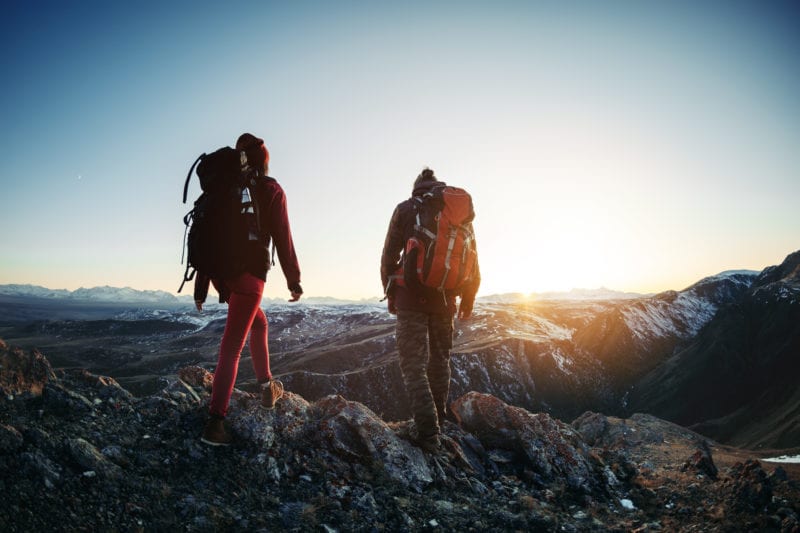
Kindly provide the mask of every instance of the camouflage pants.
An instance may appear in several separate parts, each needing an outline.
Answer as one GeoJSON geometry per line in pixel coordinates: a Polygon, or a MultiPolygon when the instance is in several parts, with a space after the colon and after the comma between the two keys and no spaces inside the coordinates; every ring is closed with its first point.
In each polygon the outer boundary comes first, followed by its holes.
{"type": "Polygon", "coordinates": [[[452,346],[453,328],[453,317],[449,314],[433,314],[399,310],[397,314],[396,338],[402,372],[407,392],[411,402],[411,408],[419,436],[424,437],[439,433],[439,420],[444,416],[449,392],[450,376],[450,350],[452,346]]]}

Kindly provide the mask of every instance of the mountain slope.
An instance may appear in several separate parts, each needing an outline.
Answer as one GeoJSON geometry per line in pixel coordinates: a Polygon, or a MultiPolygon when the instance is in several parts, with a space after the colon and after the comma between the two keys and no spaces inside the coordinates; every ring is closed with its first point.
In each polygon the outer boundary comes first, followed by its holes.
{"type": "Polygon", "coordinates": [[[732,303],[723,307],[691,343],[640,380],[630,398],[631,408],[652,413],[684,425],[691,425],[714,438],[741,445],[781,447],[800,444],[800,399],[798,392],[798,376],[800,372],[800,252],[794,252],[781,265],[765,269],[756,279],[750,289],[732,303]]]}
{"type": "Polygon", "coordinates": [[[657,366],[679,346],[693,338],[697,333],[716,313],[719,307],[734,300],[748,288],[758,273],[737,271],[708,277],[679,292],[669,291],[650,297],[626,301],[598,314],[590,323],[576,332],[574,338],[576,345],[581,349],[592,354],[604,364],[614,385],[621,391],[625,390],[631,382],[657,366]]]}

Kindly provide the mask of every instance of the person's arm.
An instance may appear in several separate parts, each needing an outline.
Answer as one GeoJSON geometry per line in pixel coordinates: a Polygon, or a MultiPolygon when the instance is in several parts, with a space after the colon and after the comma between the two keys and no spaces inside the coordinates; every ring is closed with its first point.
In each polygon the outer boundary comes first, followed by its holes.
{"type": "Polygon", "coordinates": [[[207,297],[209,289],[210,279],[209,277],[196,271],[194,289],[194,297],[195,305],[198,311],[202,311],[204,303],[207,297]]]}
{"type": "Polygon", "coordinates": [[[405,243],[401,218],[401,210],[399,205],[394,211],[387,232],[381,258],[381,279],[384,291],[388,290],[389,276],[394,275],[400,266],[401,258],[405,243]]]}
{"type": "Polygon", "coordinates": [[[394,211],[387,232],[381,258],[381,266],[380,271],[382,284],[387,302],[389,314],[396,314],[397,310],[395,304],[395,294],[394,287],[390,282],[390,277],[396,274],[401,265],[402,255],[405,245],[405,241],[402,210],[399,204],[394,211]]]}
{"type": "Polygon", "coordinates": [[[276,249],[281,267],[287,282],[287,286],[292,296],[291,301],[298,301],[303,292],[300,282],[301,278],[299,265],[292,237],[289,221],[286,197],[282,188],[276,183],[268,211],[270,234],[276,249]]]}
{"type": "Polygon", "coordinates": [[[476,254],[473,277],[472,278],[461,291],[461,297],[458,312],[458,319],[468,319],[471,317],[475,299],[477,293],[480,285],[481,279],[478,259],[476,254]]]}

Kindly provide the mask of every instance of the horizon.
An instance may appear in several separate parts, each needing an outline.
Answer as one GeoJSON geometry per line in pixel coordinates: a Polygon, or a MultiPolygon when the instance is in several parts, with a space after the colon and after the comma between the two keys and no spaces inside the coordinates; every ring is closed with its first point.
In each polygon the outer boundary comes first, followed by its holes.
{"type": "MultiPolygon", "coordinates": [[[[687,287],[704,277],[732,269],[763,270],[798,249],[800,169],[800,6],[791,2],[636,3],[632,2],[522,3],[508,0],[493,3],[376,5],[356,0],[334,5],[237,2],[235,8],[209,3],[134,6],[89,1],[74,5],[13,3],[1,22],[7,83],[0,89],[3,207],[0,213],[0,284],[28,284],[69,289],[107,285],[175,293],[181,279],[182,218],[200,191],[194,177],[187,206],[179,202],[186,173],[197,155],[230,144],[245,130],[264,138],[271,154],[270,170],[285,190],[306,296],[360,300],[382,295],[378,262],[393,207],[409,196],[414,178],[427,165],[443,180],[472,193],[483,286],[477,295],[561,292],[584,286],[648,294],[687,287]]],[[[264,298],[289,296],[278,264],[268,277],[264,298]]]]}
{"type": "MultiPolygon", "coordinates": [[[[714,278],[720,276],[741,274],[757,276],[764,270],[730,269],[713,274],[702,276],[687,286],[680,288],[670,288],[663,291],[645,293],[632,291],[624,291],[603,286],[595,287],[573,287],[567,290],[555,291],[525,292],[514,291],[499,293],[479,294],[475,301],[489,299],[497,297],[518,297],[524,299],[534,299],[538,297],[544,297],[551,300],[553,296],[587,293],[602,293],[622,295],[629,297],[651,297],[663,292],[671,291],[680,292],[687,290],[701,281],[714,278]]],[[[27,287],[55,292],[67,292],[71,295],[76,292],[103,289],[130,290],[136,292],[149,293],[153,292],[162,293],[182,299],[192,299],[190,291],[178,293],[156,289],[142,289],[130,286],[118,286],[106,285],[82,286],[74,289],[51,287],[27,283],[0,283],[0,288],[7,287],[27,287]]],[[[370,303],[383,304],[383,295],[376,295],[360,298],[348,298],[326,295],[304,295],[298,303],[302,304],[303,300],[326,300],[339,301],[347,303],[370,303]]],[[[265,294],[262,299],[274,302],[286,300],[278,296],[270,296],[265,294]]],[[[214,304],[212,296],[210,304],[214,304]]]]}

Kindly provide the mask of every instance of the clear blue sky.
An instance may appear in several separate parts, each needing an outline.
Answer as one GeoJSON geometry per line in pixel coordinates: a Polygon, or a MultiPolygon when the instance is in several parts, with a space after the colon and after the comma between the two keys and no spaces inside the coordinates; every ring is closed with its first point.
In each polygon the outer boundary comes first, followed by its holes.
{"type": "MultiPolygon", "coordinates": [[[[175,291],[181,277],[182,185],[189,166],[199,153],[232,143],[246,130],[265,138],[271,153],[271,172],[285,187],[307,295],[361,298],[380,294],[379,257],[392,208],[409,195],[412,181],[423,166],[431,166],[442,179],[473,192],[485,294],[600,287],[648,292],[681,288],[706,275],[733,268],[762,269],[800,247],[800,5],[796,2],[504,2],[27,2],[11,0],[0,21],[3,81],[0,85],[0,187],[0,283],[32,283],[54,288],[107,285],[175,291]]],[[[277,270],[267,284],[267,296],[286,296],[285,282],[277,270]]]]}

